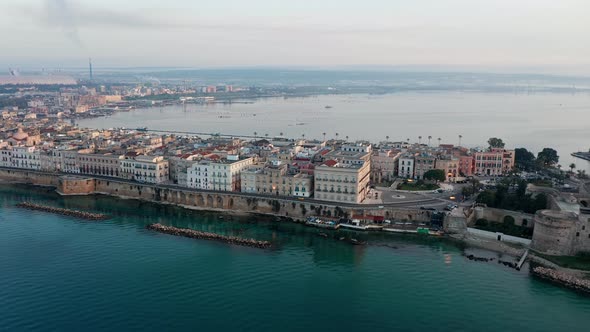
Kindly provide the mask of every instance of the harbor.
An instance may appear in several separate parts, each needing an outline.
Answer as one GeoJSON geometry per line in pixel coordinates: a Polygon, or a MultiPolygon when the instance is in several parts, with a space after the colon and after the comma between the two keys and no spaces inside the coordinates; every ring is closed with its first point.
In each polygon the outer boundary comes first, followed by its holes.
{"type": "Polygon", "coordinates": [[[465,256],[462,246],[444,238],[380,232],[355,232],[342,228],[332,231],[256,216],[232,216],[231,221],[227,214],[189,210],[178,207],[105,196],[60,196],[43,188],[28,188],[6,185],[0,188],[0,250],[8,254],[0,255],[4,283],[0,290],[0,310],[13,314],[0,316],[0,325],[7,330],[20,330],[32,320],[47,330],[76,330],[85,323],[101,330],[126,330],[131,326],[138,330],[192,329],[196,326],[205,330],[243,330],[250,325],[261,331],[272,325],[286,324],[293,330],[335,329],[342,330],[400,330],[437,331],[440,324],[447,324],[459,330],[465,325],[474,330],[512,330],[517,323],[536,331],[577,331],[576,327],[589,323],[590,301],[578,293],[531,276],[526,262],[520,273],[496,262],[509,260],[506,255],[480,249],[469,249],[475,256],[495,258],[488,263],[471,260],[465,256]],[[145,228],[152,223],[160,223],[178,228],[269,241],[274,245],[268,250],[161,234],[145,228]],[[73,222],[71,217],[15,207],[22,200],[44,205],[50,199],[56,202],[55,206],[106,214],[112,217],[104,222],[73,222]],[[371,313],[334,320],[329,315],[341,304],[361,306],[371,313]],[[316,307],[317,317],[312,321],[290,309],[294,307],[316,307]],[[436,303],[421,300],[424,296],[437,299],[436,303]],[[329,238],[320,237],[317,232],[326,232],[329,238]],[[236,313],[227,319],[228,308],[236,313]],[[549,322],[541,321],[548,316],[555,318],[549,322]],[[283,298],[284,304],[270,305],[283,298]],[[55,320],[56,310],[63,319],[55,320]],[[40,305],[51,310],[36,310],[40,305]],[[426,310],[430,319],[422,319],[426,310]],[[510,297],[497,296],[506,292],[510,297]]]}

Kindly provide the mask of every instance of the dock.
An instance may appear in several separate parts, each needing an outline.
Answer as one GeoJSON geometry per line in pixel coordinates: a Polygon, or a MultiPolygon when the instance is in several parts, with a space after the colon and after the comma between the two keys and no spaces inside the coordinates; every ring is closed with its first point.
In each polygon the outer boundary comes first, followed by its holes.
{"type": "Polygon", "coordinates": [[[590,161],[590,152],[575,152],[571,154],[571,155],[577,158],[579,158],[585,160],[590,161]]]}
{"type": "Polygon", "coordinates": [[[516,266],[516,270],[518,270],[520,271],[522,266],[524,263],[528,255],[529,251],[527,248],[523,255],[520,259],[516,266]]]}

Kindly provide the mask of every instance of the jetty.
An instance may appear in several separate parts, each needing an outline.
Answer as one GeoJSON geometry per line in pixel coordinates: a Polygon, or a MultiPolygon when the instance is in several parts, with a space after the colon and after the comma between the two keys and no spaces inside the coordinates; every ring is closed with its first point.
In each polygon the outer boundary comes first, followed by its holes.
{"type": "Polygon", "coordinates": [[[109,216],[104,214],[93,213],[75,210],[60,208],[44,205],[37,204],[28,202],[22,202],[15,205],[18,207],[27,209],[40,211],[57,214],[79,218],[89,220],[99,221],[100,220],[105,220],[109,218],[109,216]]]}
{"type": "Polygon", "coordinates": [[[571,155],[577,158],[579,158],[585,160],[590,161],[590,152],[575,152],[571,154],[571,155]]]}
{"type": "Polygon", "coordinates": [[[554,269],[538,266],[532,269],[532,274],[537,277],[578,291],[590,294],[590,280],[584,279],[579,278],[563,272],[554,269]]]}
{"type": "Polygon", "coordinates": [[[158,223],[151,224],[146,227],[147,229],[166,234],[191,238],[198,239],[212,240],[226,243],[236,245],[252,247],[264,249],[272,247],[272,242],[252,239],[248,239],[231,236],[226,236],[214,233],[205,232],[184,228],[177,228],[172,226],[168,226],[158,223]]]}
{"type": "Polygon", "coordinates": [[[529,253],[529,249],[526,249],[526,250],[520,259],[516,266],[516,270],[520,271],[522,266],[524,263],[529,253]]]}

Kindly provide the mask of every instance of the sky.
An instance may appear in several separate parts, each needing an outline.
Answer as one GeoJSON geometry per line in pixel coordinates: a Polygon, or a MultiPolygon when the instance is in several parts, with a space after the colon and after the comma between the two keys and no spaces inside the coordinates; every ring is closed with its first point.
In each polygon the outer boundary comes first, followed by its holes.
{"type": "Polygon", "coordinates": [[[84,66],[91,56],[95,67],[189,67],[200,68],[223,67],[282,66],[330,68],[352,66],[425,66],[445,68],[469,68],[487,70],[590,75],[590,1],[586,0],[334,0],[205,0],[99,0],[0,0],[0,73],[3,67],[67,67],[84,66]]]}

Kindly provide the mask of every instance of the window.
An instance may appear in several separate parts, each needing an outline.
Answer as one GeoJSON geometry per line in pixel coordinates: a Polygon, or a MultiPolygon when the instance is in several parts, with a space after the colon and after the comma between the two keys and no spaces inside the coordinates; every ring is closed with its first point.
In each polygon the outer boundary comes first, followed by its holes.
{"type": "Polygon", "coordinates": [[[579,237],[580,233],[578,232],[576,232],[576,237],[579,237]]]}

